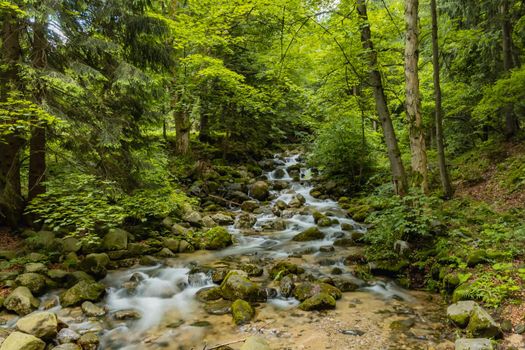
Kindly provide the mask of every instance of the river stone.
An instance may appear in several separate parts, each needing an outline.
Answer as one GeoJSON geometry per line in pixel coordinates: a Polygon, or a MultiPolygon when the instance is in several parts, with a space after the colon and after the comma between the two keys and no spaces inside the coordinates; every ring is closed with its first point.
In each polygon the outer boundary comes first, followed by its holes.
{"type": "Polygon", "coordinates": [[[80,263],[80,267],[82,270],[99,278],[105,277],[107,273],[107,267],[110,262],[109,256],[105,253],[91,253],[86,256],[84,260],[80,263]]]}
{"type": "Polygon", "coordinates": [[[200,213],[194,210],[190,209],[185,212],[182,216],[182,220],[194,226],[198,227],[202,226],[203,220],[202,222],[202,217],[200,213]]]}
{"type": "Polygon", "coordinates": [[[241,265],[241,270],[246,272],[247,273],[249,277],[258,277],[262,276],[264,272],[263,268],[257,265],[253,264],[245,264],[241,265]]]}
{"type": "Polygon", "coordinates": [[[45,264],[41,263],[27,263],[24,267],[24,272],[27,273],[41,273],[45,274],[48,270],[45,264]]]}
{"type": "Polygon", "coordinates": [[[254,302],[259,301],[265,301],[266,297],[265,292],[261,289],[259,285],[251,281],[247,278],[242,276],[236,271],[230,271],[220,286],[221,294],[224,299],[231,300],[242,299],[248,301],[254,302]]]}
{"type": "Polygon", "coordinates": [[[220,287],[212,286],[214,287],[206,287],[199,290],[196,294],[197,299],[202,302],[217,300],[221,298],[221,291],[220,287]]]}
{"type": "Polygon", "coordinates": [[[132,309],[128,309],[126,310],[122,310],[116,311],[113,315],[113,317],[117,320],[136,320],[141,318],[142,317],[141,313],[137,310],[132,309]]]}
{"type": "Polygon", "coordinates": [[[228,300],[220,299],[219,300],[211,301],[206,303],[204,307],[204,309],[208,314],[215,315],[223,315],[231,313],[232,307],[232,302],[228,300]]]}
{"type": "Polygon", "coordinates": [[[71,343],[65,343],[52,348],[51,350],[83,350],[77,344],[71,343]]]}
{"type": "Polygon", "coordinates": [[[296,265],[290,262],[286,261],[280,261],[271,268],[269,274],[271,279],[274,280],[279,280],[283,277],[289,274],[299,275],[300,274],[304,273],[304,269],[299,267],[296,265]]]}
{"type": "Polygon", "coordinates": [[[48,260],[48,256],[41,253],[38,253],[35,252],[31,253],[26,256],[26,260],[29,262],[43,262],[48,260]]]}
{"type": "Polygon", "coordinates": [[[316,295],[322,293],[330,295],[333,299],[341,299],[342,295],[341,291],[337,288],[331,285],[324,283],[318,283],[304,282],[297,285],[294,290],[294,297],[300,301],[303,301],[316,295]]]}
{"type": "Polygon", "coordinates": [[[99,337],[94,333],[93,332],[89,332],[82,335],[78,341],[78,343],[81,347],[84,350],[96,350],[98,347],[100,340],[99,342],[99,337]]]}
{"type": "Polygon", "coordinates": [[[4,341],[1,345],[0,350],[44,350],[46,345],[43,341],[32,335],[14,331],[4,341]]]}
{"type": "Polygon", "coordinates": [[[146,266],[153,266],[159,264],[159,260],[158,259],[154,257],[149,255],[144,255],[146,256],[142,256],[139,261],[140,264],[146,266]]]}
{"type": "Polygon", "coordinates": [[[98,317],[103,316],[107,313],[106,312],[103,308],[96,305],[89,301],[86,301],[82,303],[81,308],[85,315],[89,317],[98,317]]]}
{"type": "Polygon", "coordinates": [[[156,254],[160,257],[167,258],[172,258],[176,256],[176,254],[172,252],[169,248],[162,248],[161,251],[156,254]]]}
{"type": "Polygon", "coordinates": [[[64,270],[58,269],[52,269],[48,271],[47,272],[47,276],[52,280],[56,282],[63,282],[68,278],[69,272],[64,270]]]}
{"type": "Polygon", "coordinates": [[[292,294],[295,287],[295,285],[293,279],[291,275],[287,275],[282,278],[279,285],[281,295],[286,298],[290,297],[292,294]]]}
{"type": "Polygon", "coordinates": [[[264,181],[257,181],[251,186],[250,191],[252,197],[258,200],[263,201],[267,199],[269,195],[269,188],[268,184],[264,181]]]}
{"type": "Polygon", "coordinates": [[[74,306],[80,304],[85,301],[97,301],[101,298],[105,291],[105,286],[99,283],[93,282],[89,282],[84,280],[79,282],[72,287],[66,291],[60,296],[61,304],[63,307],[67,307],[74,306]]]}
{"type": "Polygon", "coordinates": [[[58,332],[57,336],[57,340],[59,344],[75,343],[76,342],[80,339],[80,334],[69,328],[63,328],[58,332]]]}
{"type": "Polygon", "coordinates": [[[171,238],[167,238],[165,239],[164,240],[164,246],[173,252],[190,252],[194,251],[194,249],[192,245],[186,241],[184,240],[171,238]]]}
{"type": "Polygon", "coordinates": [[[259,205],[257,201],[253,200],[247,200],[249,201],[244,201],[241,205],[241,209],[246,212],[252,213],[255,210],[259,208],[259,205]]]}
{"type": "Polygon", "coordinates": [[[324,239],[325,235],[324,233],[319,230],[319,228],[314,226],[309,228],[294,236],[292,240],[302,242],[306,241],[319,240],[324,239]]]}
{"type": "Polygon", "coordinates": [[[458,350],[493,350],[493,347],[490,340],[488,339],[479,338],[471,339],[462,338],[455,341],[455,349],[458,350]]]}
{"type": "Polygon", "coordinates": [[[234,219],[229,215],[222,213],[217,213],[213,215],[212,218],[217,224],[222,225],[230,225],[234,223],[234,219]]]}
{"type": "Polygon", "coordinates": [[[485,310],[474,301],[460,301],[447,307],[447,315],[457,326],[464,328],[466,327],[467,333],[476,337],[499,337],[501,334],[501,330],[499,326],[485,310]]]}
{"type": "Polygon", "coordinates": [[[227,229],[223,227],[218,226],[209,230],[203,235],[202,240],[202,245],[205,249],[212,250],[216,250],[225,248],[233,244],[232,236],[227,229]]]}
{"type": "Polygon", "coordinates": [[[299,194],[296,194],[288,204],[289,207],[292,208],[299,208],[303,206],[305,204],[306,200],[303,195],[299,194]]]}
{"type": "Polygon", "coordinates": [[[452,321],[459,327],[464,328],[468,325],[471,315],[478,306],[476,302],[472,301],[461,301],[451,305],[447,307],[447,317],[452,321]]]}
{"type": "Polygon", "coordinates": [[[55,244],[55,234],[50,231],[39,231],[29,237],[26,241],[29,247],[33,249],[51,249],[55,244]]]}
{"type": "Polygon", "coordinates": [[[360,288],[361,284],[356,278],[344,276],[339,276],[335,277],[336,276],[332,277],[333,285],[337,288],[342,292],[352,292],[360,288]]]}
{"type": "Polygon", "coordinates": [[[79,251],[82,247],[81,243],[77,238],[73,237],[65,237],[64,239],[63,237],[61,244],[63,253],[75,252],[75,253],[79,251]]]}
{"type": "Polygon", "coordinates": [[[31,291],[27,287],[21,286],[11,292],[4,302],[4,307],[8,310],[13,311],[19,315],[23,316],[29,314],[34,310],[40,305],[40,301],[32,295],[31,291]]]}
{"type": "Polygon", "coordinates": [[[56,336],[57,332],[58,325],[57,318],[55,314],[51,312],[35,312],[30,314],[19,319],[16,324],[17,329],[22,332],[33,335],[33,336],[44,339],[50,339],[56,336]]]}
{"type": "Polygon", "coordinates": [[[46,287],[46,279],[43,275],[36,273],[25,273],[18,276],[15,281],[18,285],[27,287],[33,294],[38,295],[45,291],[46,287]]]}
{"type": "Polygon", "coordinates": [[[303,301],[299,306],[300,309],[304,311],[323,310],[331,309],[335,309],[336,305],[336,300],[330,295],[326,293],[319,293],[303,301]]]}
{"type": "Polygon", "coordinates": [[[249,303],[240,299],[236,299],[231,306],[231,308],[233,319],[236,325],[242,325],[248,323],[252,320],[255,315],[255,311],[249,303]]]}
{"type": "Polygon", "coordinates": [[[241,346],[240,350],[271,350],[271,349],[267,341],[263,338],[256,336],[252,336],[248,338],[247,338],[243,345],[241,346]]]}
{"type": "Polygon", "coordinates": [[[109,251],[119,250],[123,250],[127,249],[128,243],[128,238],[129,234],[127,231],[117,228],[113,228],[115,229],[110,229],[108,233],[104,237],[102,243],[102,249],[109,251]]]}
{"type": "Polygon", "coordinates": [[[257,218],[253,215],[246,213],[244,213],[240,215],[239,216],[236,223],[235,224],[235,228],[240,229],[248,229],[252,228],[255,224],[257,220],[257,218]]]}

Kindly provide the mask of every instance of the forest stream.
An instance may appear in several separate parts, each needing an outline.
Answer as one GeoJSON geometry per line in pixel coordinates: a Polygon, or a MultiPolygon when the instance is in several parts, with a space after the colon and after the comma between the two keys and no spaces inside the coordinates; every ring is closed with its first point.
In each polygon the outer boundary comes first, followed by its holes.
{"type": "MultiPolygon", "coordinates": [[[[99,305],[108,310],[106,319],[85,318],[80,308],[62,308],[58,305],[51,309],[72,329],[81,334],[87,331],[98,331],[101,335],[99,349],[209,349],[222,343],[238,350],[245,338],[255,334],[263,336],[274,349],[427,349],[443,340],[445,333],[444,308],[438,296],[429,293],[408,291],[397,286],[393,281],[382,279],[366,282],[354,276],[352,262],[362,256],[364,247],[358,245],[342,247],[336,241],[342,242],[354,235],[366,235],[366,227],[353,221],[335,201],[317,199],[311,196],[310,171],[301,162],[301,156],[296,154],[286,157],[274,156],[275,169],[265,174],[273,189],[267,206],[261,208],[252,229],[239,229],[239,224],[227,227],[235,238],[235,245],[219,251],[201,251],[180,254],[155,266],[140,266],[109,272],[102,282],[107,288],[107,296],[99,305]],[[236,326],[231,319],[231,302],[221,300],[204,303],[198,300],[197,291],[217,285],[211,271],[238,269],[242,266],[251,266],[250,279],[265,287],[268,301],[257,303],[255,320],[243,326],[236,326]],[[292,295],[283,295],[283,285],[269,277],[270,268],[284,259],[302,268],[312,281],[329,281],[343,292],[335,310],[309,312],[298,309],[299,301],[292,295]],[[320,212],[332,221],[321,230],[325,238],[304,242],[297,242],[291,239],[300,232],[315,226],[313,212],[320,212]],[[294,200],[297,208],[271,212],[273,208],[283,202],[294,207],[294,200]],[[286,169],[300,169],[299,181],[294,181],[286,169]],[[121,311],[120,322],[111,316],[121,311]]],[[[58,298],[56,291],[43,296],[42,300],[58,298]]],[[[237,223],[242,219],[242,211],[236,209],[237,223]]],[[[15,318],[7,326],[15,324],[15,318]]]]}

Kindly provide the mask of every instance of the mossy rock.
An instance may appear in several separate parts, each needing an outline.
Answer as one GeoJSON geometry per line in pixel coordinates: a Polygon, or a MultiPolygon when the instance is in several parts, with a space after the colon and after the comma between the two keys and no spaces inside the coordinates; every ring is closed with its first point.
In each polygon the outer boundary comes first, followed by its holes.
{"type": "Polygon", "coordinates": [[[318,283],[304,282],[297,285],[294,290],[293,294],[295,298],[302,302],[303,301],[315,295],[320,293],[324,293],[330,295],[336,300],[342,298],[342,292],[337,288],[333,286],[326,283],[318,283]]]}
{"type": "Polygon", "coordinates": [[[91,253],[93,254],[88,254],[80,264],[81,271],[82,270],[99,278],[105,277],[107,273],[107,267],[110,262],[109,256],[105,253],[91,253]]]}
{"type": "Polygon", "coordinates": [[[3,305],[6,309],[14,312],[22,316],[26,315],[30,313],[40,306],[40,301],[34,297],[30,290],[27,287],[21,286],[11,292],[4,301],[3,305]]]}
{"type": "Polygon", "coordinates": [[[217,300],[222,298],[221,289],[222,288],[214,286],[212,287],[206,287],[199,290],[196,294],[197,299],[202,302],[212,301],[217,300]]]}
{"type": "Polygon", "coordinates": [[[78,305],[85,301],[90,301],[94,302],[99,301],[105,292],[105,286],[99,283],[94,282],[90,281],[82,280],[66,291],[60,296],[60,302],[63,307],[68,307],[78,305]]]}
{"type": "Polygon", "coordinates": [[[242,276],[236,271],[230,271],[220,286],[221,294],[224,299],[231,300],[241,299],[246,300],[251,302],[262,301],[266,301],[266,296],[265,291],[261,289],[259,285],[251,281],[247,278],[242,276]]]}
{"type": "Polygon", "coordinates": [[[309,228],[305,230],[293,237],[293,241],[303,242],[307,241],[320,240],[325,238],[325,234],[319,230],[319,228],[314,226],[309,228]]]}
{"type": "Polygon", "coordinates": [[[271,279],[274,280],[279,280],[283,277],[290,274],[297,275],[304,273],[304,269],[297,266],[297,265],[287,261],[281,261],[272,267],[269,273],[271,279]]]}
{"type": "Polygon", "coordinates": [[[386,276],[391,277],[396,277],[402,273],[405,268],[409,266],[409,262],[405,260],[392,261],[388,260],[389,261],[377,261],[369,263],[370,273],[374,275],[386,276]]]}
{"type": "Polygon", "coordinates": [[[212,250],[216,250],[225,248],[233,244],[232,236],[225,227],[218,226],[209,230],[203,234],[201,244],[204,249],[212,250]]]}
{"type": "Polygon", "coordinates": [[[467,264],[469,267],[473,267],[480,264],[487,262],[489,260],[487,252],[484,250],[476,250],[470,253],[469,253],[466,259],[467,264]]]}
{"type": "Polygon", "coordinates": [[[36,273],[25,273],[18,276],[15,281],[18,285],[27,287],[33,294],[38,295],[42,294],[46,288],[46,279],[43,275],[36,273]]]}
{"type": "Polygon", "coordinates": [[[335,309],[336,307],[336,299],[329,294],[325,293],[319,293],[303,301],[299,306],[300,309],[304,311],[324,310],[335,309]]]}
{"type": "Polygon", "coordinates": [[[241,299],[236,299],[231,306],[231,308],[233,319],[236,325],[242,325],[248,323],[253,319],[255,315],[255,311],[251,305],[247,302],[241,299]]]}
{"type": "Polygon", "coordinates": [[[245,264],[241,265],[241,270],[246,272],[247,273],[249,277],[258,277],[262,276],[264,272],[263,268],[257,265],[253,264],[245,264]]]}
{"type": "Polygon", "coordinates": [[[373,212],[373,208],[369,205],[365,204],[360,204],[362,205],[357,205],[349,207],[348,209],[348,213],[350,217],[354,220],[358,222],[364,222],[369,215],[373,212]]]}

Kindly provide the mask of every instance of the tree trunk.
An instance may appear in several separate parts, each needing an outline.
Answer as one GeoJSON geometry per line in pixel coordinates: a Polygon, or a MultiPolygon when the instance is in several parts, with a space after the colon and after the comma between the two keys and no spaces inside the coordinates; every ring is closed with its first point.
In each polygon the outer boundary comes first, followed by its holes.
{"type": "MultiPolygon", "coordinates": [[[[14,228],[19,223],[22,216],[23,206],[23,198],[21,193],[20,170],[20,154],[25,141],[15,132],[7,135],[0,135],[0,224],[6,224],[14,228]]],[[[20,61],[22,52],[19,40],[21,26],[18,20],[10,15],[5,15],[1,30],[2,44],[2,64],[6,64],[6,73],[1,77],[0,92],[0,100],[6,101],[9,91],[17,89],[18,75],[18,69],[17,65],[20,61]]]]}
{"type": "Polygon", "coordinates": [[[409,125],[411,156],[411,163],[412,169],[415,174],[415,181],[426,195],[429,191],[426,148],[421,110],[418,67],[419,48],[418,9],[418,4],[419,0],[405,0],[405,18],[406,30],[405,53],[405,71],[406,93],[406,108],[409,125]]]}
{"type": "Polygon", "coordinates": [[[357,8],[360,18],[363,22],[361,26],[361,40],[363,48],[367,51],[368,64],[370,68],[369,84],[372,87],[376,103],[376,107],[383,131],[392,173],[395,190],[400,195],[405,195],[407,192],[407,183],[406,176],[395,132],[384,92],[381,76],[377,66],[377,54],[373,46],[370,27],[368,20],[366,4],[365,0],[357,0],[357,8]]]}
{"type": "MultiPolygon", "coordinates": [[[[29,161],[28,188],[28,200],[30,201],[38,195],[44,193],[46,189],[44,184],[46,169],[46,129],[44,125],[38,125],[33,127],[31,131],[29,161]]],[[[47,55],[48,45],[46,35],[46,24],[36,21],[33,27],[33,66],[37,69],[45,69],[47,65],[47,55]]],[[[41,83],[37,87],[36,97],[37,103],[41,104],[44,98],[44,89],[41,83]]]]}
{"type": "Polygon", "coordinates": [[[205,112],[201,113],[200,121],[199,136],[199,141],[204,142],[208,142],[209,140],[209,118],[208,113],[205,112]]]}
{"type": "MultiPolygon", "coordinates": [[[[501,2],[500,9],[502,21],[502,36],[503,58],[504,69],[507,73],[514,67],[512,49],[513,45],[512,40],[512,28],[509,16],[509,7],[508,0],[502,0],[501,2]]],[[[516,135],[519,128],[519,122],[515,115],[513,104],[509,103],[504,107],[505,121],[505,137],[509,139],[516,135]]]]}
{"type": "Polygon", "coordinates": [[[184,106],[179,106],[179,98],[176,94],[174,101],[174,115],[176,132],[175,145],[175,149],[177,154],[185,156],[189,154],[190,150],[190,135],[191,125],[190,121],[189,116],[184,106]]]}
{"type": "Polygon", "coordinates": [[[446,163],[444,144],[442,102],[442,96],[440,84],[439,46],[438,41],[438,22],[436,0],[431,0],[432,32],[433,65],[434,93],[435,91],[435,114],[436,144],[438,159],[438,165],[440,173],[440,177],[442,188],[445,198],[451,198],[453,194],[453,190],[451,184],[446,163]]]}

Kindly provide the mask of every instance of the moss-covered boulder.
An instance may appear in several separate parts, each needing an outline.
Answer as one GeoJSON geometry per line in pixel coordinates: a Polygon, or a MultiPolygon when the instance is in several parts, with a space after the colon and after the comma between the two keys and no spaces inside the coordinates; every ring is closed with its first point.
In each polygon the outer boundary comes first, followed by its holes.
{"type": "Polygon", "coordinates": [[[48,270],[47,266],[45,264],[41,263],[26,263],[24,267],[24,272],[27,273],[33,273],[46,274],[48,270]]]}
{"type": "Polygon", "coordinates": [[[185,240],[173,238],[166,238],[163,243],[165,248],[166,247],[171,251],[176,253],[177,252],[184,253],[189,252],[193,252],[195,249],[190,243],[185,240]]]}
{"type": "Polygon", "coordinates": [[[32,335],[27,334],[20,332],[12,332],[4,341],[0,346],[0,350],[44,350],[46,345],[45,342],[32,335]]]}
{"type": "Polygon", "coordinates": [[[271,268],[269,272],[270,278],[274,280],[279,280],[285,276],[290,275],[288,274],[298,275],[304,273],[304,269],[300,267],[297,266],[297,265],[287,261],[280,261],[271,268]]]}
{"type": "Polygon", "coordinates": [[[467,264],[469,267],[473,267],[479,264],[487,262],[489,259],[488,255],[486,251],[481,249],[479,249],[471,252],[467,255],[466,260],[467,264]]]}
{"type": "Polygon", "coordinates": [[[240,268],[240,269],[248,274],[248,277],[258,277],[262,276],[264,272],[263,268],[257,265],[246,263],[248,264],[242,264],[240,268]]]}
{"type": "Polygon", "coordinates": [[[61,306],[66,307],[78,305],[85,301],[99,301],[105,292],[105,286],[99,283],[84,280],[79,282],[69,289],[63,293],[60,297],[61,306]]]}
{"type": "Polygon", "coordinates": [[[264,181],[257,181],[251,186],[250,191],[252,197],[258,200],[262,201],[267,199],[269,195],[269,185],[264,181]]]}
{"type": "Polygon", "coordinates": [[[461,301],[450,305],[447,309],[447,317],[455,324],[460,328],[464,328],[468,325],[471,315],[474,311],[477,306],[478,306],[476,302],[472,301],[461,301]]]}
{"type": "Polygon", "coordinates": [[[77,238],[73,237],[67,237],[63,238],[61,243],[62,251],[65,253],[73,252],[77,252],[81,249],[82,245],[80,241],[77,238]]]}
{"type": "Polygon", "coordinates": [[[27,287],[21,286],[11,292],[7,297],[4,302],[4,307],[8,310],[12,311],[22,316],[26,315],[34,311],[40,305],[40,301],[34,297],[30,290],[27,287]]]}
{"type": "Polygon", "coordinates": [[[325,293],[319,293],[303,301],[299,306],[300,309],[304,311],[322,310],[335,309],[336,305],[336,301],[334,297],[329,294],[325,293]]]}
{"type": "Polygon", "coordinates": [[[348,211],[349,216],[354,220],[358,222],[364,222],[365,220],[368,216],[373,210],[374,209],[370,206],[365,204],[359,204],[361,205],[357,205],[349,206],[348,211]]]}
{"type": "Polygon", "coordinates": [[[42,339],[50,339],[54,338],[57,334],[58,330],[58,325],[57,318],[55,314],[51,312],[36,312],[28,315],[19,319],[16,324],[17,329],[22,332],[29,334],[42,339]]]}
{"type": "Polygon", "coordinates": [[[212,301],[217,300],[222,298],[221,288],[219,287],[214,286],[212,287],[206,287],[199,290],[196,294],[197,299],[202,302],[212,301]]]}
{"type": "Polygon", "coordinates": [[[252,320],[255,315],[255,311],[251,305],[247,302],[240,299],[236,299],[233,303],[231,307],[233,319],[236,325],[242,325],[248,323],[252,320]]]}
{"type": "Polygon", "coordinates": [[[325,234],[319,230],[319,228],[314,226],[309,228],[294,236],[292,240],[295,241],[302,242],[307,241],[320,240],[325,238],[325,234]]]}
{"type": "Polygon", "coordinates": [[[25,273],[18,276],[15,281],[19,286],[24,286],[28,288],[34,295],[40,295],[45,291],[46,287],[46,279],[43,275],[36,273],[25,273]]]}
{"type": "Polygon", "coordinates": [[[221,299],[217,299],[219,300],[215,300],[207,302],[204,306],[204,310],[209,314],[214,315],[221,315],[230,314],[231,312],[232,301],[221,299]]]}
{"type": "Polygon", "coordinates": [[[201,246],[205,249],[212,250],[216,250],[225,248],[233,244],[232,236],[227,229],[223,227],[218,226],[209,230],[202,235],[201,246]]]}
{"type": "Polygon", "coordinates": [[[106,276],[107,272],[107,267],[110,262],[109,256],[105,253],[93,253],[87,255],[84,260],[80,263],[80,268],[87,273],[91,274],[98,278],[102,278],[106,276]]]}
{"type": "Polygon", "coordinates": [[[224,299],[231,300],[241,299],[252,302],[261,301],[266,301],[266,293],[261,289],[259,285],[251,281],[247,278],[241,275],[235,271],[230,271],[220,286],[221,294],[224,299]]]}
{"type": "Polygon", "coordinates": [[[304,301],[309,298],[321,293],[327,294],[336,299],[340,299],[342,296],[342,292],[337,288],[333,286],[326,283],[318,283],[305,282],[298,284],[295,288],[293,293],[294,297],[300,301],[304,301]]]}
{"type": "Polygon", "coordinates": [[[477,337],[496,338],[501,336],[502,332],[500,327],[494,320],[486,310],[485,310],[474,301],[460,301],[451,305],[447,309],[447,317],[459,327],[464,328],[466,327],[467,334],[473,337],[477,337]]]}
{"type": "Polygon", "coordinates": [[[27,245],[32,249],[39,249],[50,250],[56,248],[57,244],[55,240],[55,234],[50,231],[40,231],[33,234],[28,238],[26,240],[27,245]]]}
{"type": "Polygon", "coordinates": [[[128,243],[128,238],[129,234],[127,231],[117,228],[113,228],[115,229],[110,229],[108,233],[104,237],[102,243],[102,248],[107,251],[122,250],[127,249],[128,243]]]}

